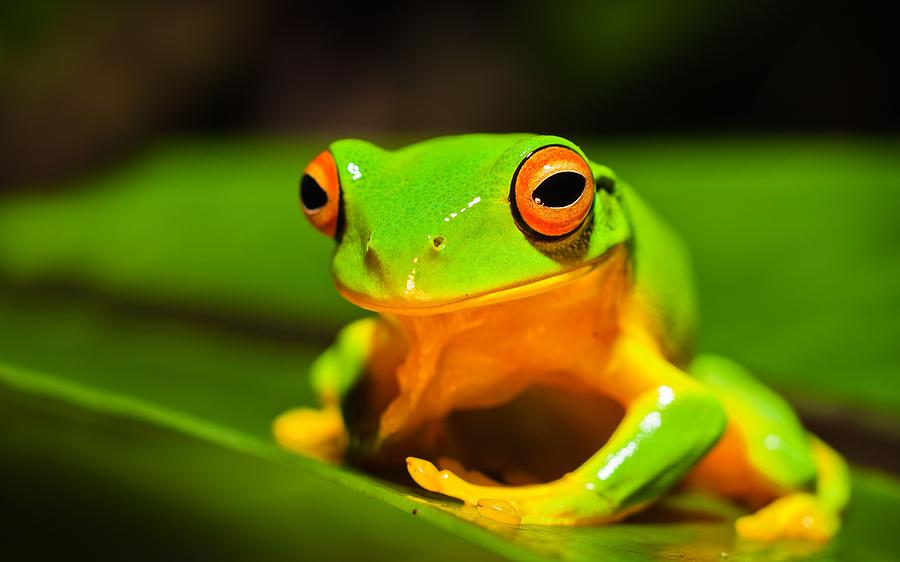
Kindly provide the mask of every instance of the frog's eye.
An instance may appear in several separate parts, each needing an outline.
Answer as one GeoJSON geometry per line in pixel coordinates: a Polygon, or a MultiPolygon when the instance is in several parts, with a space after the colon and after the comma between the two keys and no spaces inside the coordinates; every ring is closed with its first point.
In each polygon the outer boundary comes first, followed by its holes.
{"type": "Polygon", "coordinates": [[[586,161],[575,151],[561,146],[548,146],[531,153],[520,165],[513,179],[510,200],[514,215],[519,225],[526,233],[547,238],[561,237],[573,232],[583,223],[591,209],[594,195],[592,173],[586,161]]]}
{"type": "Polygon", "coordinates": [[[309,163],[301,180],[299,190],[301,208],[308,219],[318,230],[330,237],[334,237],[337,231],[340,206],[340,188],[336,164],[330,152],[325,150],[309,163]]]}

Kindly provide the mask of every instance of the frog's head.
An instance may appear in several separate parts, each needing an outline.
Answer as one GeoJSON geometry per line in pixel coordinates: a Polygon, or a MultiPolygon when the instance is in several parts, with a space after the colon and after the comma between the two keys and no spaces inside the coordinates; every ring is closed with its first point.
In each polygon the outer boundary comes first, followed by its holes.
{"type": "Polygon", "coordinates": [[[338,289],[351,301],[367,309],[412,314],[425,314],[497,300],[554,286],[589,269],[626,238],[629,230],[615,188],[615,177],[609,169],[590,162],[579,148],[563,137],[520,135],[474,135],[439,138],[390,152],[360,140],[338,140],[309,164],[300,184],[301,208],[314,226],[337,241],[332,268],[338,289]]]}

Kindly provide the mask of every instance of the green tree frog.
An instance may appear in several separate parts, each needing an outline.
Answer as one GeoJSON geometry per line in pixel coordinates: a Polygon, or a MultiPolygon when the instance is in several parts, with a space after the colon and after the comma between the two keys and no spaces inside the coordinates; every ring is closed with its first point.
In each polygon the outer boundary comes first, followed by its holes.
{"type": "Polygon", "coordinates": [[[680,238],[610,169],[592,161],[576,144],[556,136],[517,134],[445,136],[389,152],[362,140],[337,140],[309,164],[300,183],[301,209],[313,226],[337,242],[332,265],[336,287],[346,299],[379,315],[349,324],[311,367],[311,378],[322,407],[289,410],[274,422],[274,436],[285,448],[331,461],[344,461],[385,473],[400,469],[424,489],[464,501],[487,517],[510,523],[564,525],[614,522],[644,508],[676,485],[728,495],[758,510],[735,521],[738,535],[753,539],[799,538],[824,541],[835,533],[850,492],[847,466],[838,454],[803,428],[788,404],[735,363],[719,356],[694,354],[695,308],[688,262],[680,238]]]}

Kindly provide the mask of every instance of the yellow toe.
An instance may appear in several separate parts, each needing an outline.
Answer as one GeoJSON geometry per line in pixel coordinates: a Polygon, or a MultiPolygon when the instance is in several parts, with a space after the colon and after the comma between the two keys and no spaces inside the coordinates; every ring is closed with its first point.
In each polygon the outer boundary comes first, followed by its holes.
{"type": "Polygon", "coordinates": [[[737,533],[742,537],[753,540],[770,541],[784,538],[826,542],[837,532],[840,526],[840,521],[838,516],[822,507],[814,495],[803,493],[789,495],[778,499],[756,513],[739,518],[735,523],[737,533]]]}
{"type": "Polygon", "coordinates": [[[330,462],[338,462],[343,458],[347,445],[347,440],[345,428],[342,416],[337,408],[326,408],[321,410],[306,408],[299,408],[287,412],[279,416],[273,423],[273,432],[277,441],[282,447],[295,452],[330,462]]]}

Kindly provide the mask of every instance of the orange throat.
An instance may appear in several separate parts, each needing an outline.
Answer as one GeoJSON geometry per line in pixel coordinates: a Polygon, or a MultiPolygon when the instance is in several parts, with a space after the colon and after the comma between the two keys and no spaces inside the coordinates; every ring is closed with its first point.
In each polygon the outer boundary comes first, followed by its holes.
{"type": "MultiPolygon", "coordinates": [[[[546,282],[538,289],[526,286],[500,300],[482,300],[476,305],[429,314],[382,313],[385,321],[368,369],[372,375],[367,399],[370,418],[369,430],[376,433],[377,449],[386,450],[397,449],[397,454],[450,455],[456,459],[465,458],[460,445],[474,434],[486,435],[492,430],[509,432],[512,425],[528,426],[521,420],[535,417],[523,409],[550,408],[552,416],[563,418],[560,427],[578,434],[579,428],[609,424],[611,432],[622,410],[597,390],[597,376],[608,363],[612,343],[621,331],[623,313],[628,307],[631,283],[625,248],[617,247],[601,262],[574,275],[562,276],[552,285],[546,282]],[[583,424],[589,411],[606,412],[600,416],[616,418],[583,424]],[[607,402],[606,407],[597,408],[596,400],[607,402]],[[535,400],[535,390],[539,396],[550,400],[535,400]],[[504,416],[515,417],[508,424],[504,416]]],[[[588,454],[598,448],[596,431],[581,447],[588,454]]],[[[483,457],[479,461],[503,464],[483,457]]],[[[508,435],[500,443],[516,439],[508,435]]]]}

